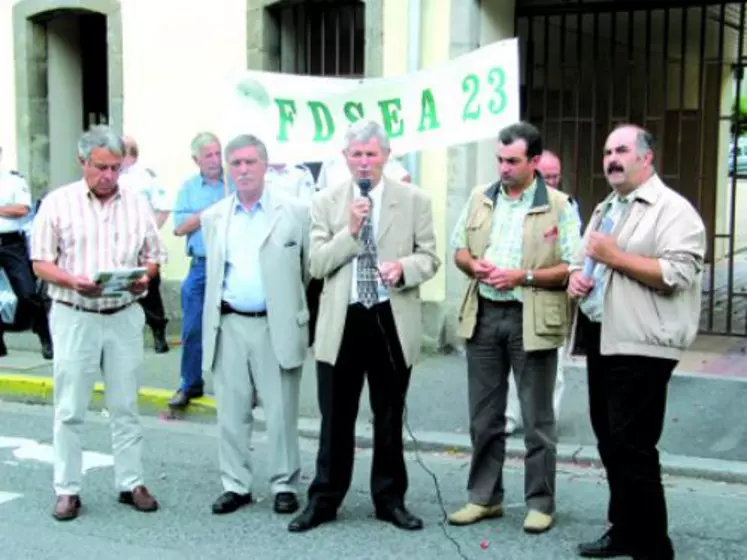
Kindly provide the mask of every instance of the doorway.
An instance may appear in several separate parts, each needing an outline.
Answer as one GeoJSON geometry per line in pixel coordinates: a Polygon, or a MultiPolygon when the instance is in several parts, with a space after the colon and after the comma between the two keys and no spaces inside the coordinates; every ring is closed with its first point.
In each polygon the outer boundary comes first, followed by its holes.
{"type": "Polygon", "coordinates": [[[49,134],[49,187],[73,182],[79,175],[79,170],[76,160],[76,145],[81,132],[93,124],[106,124],[108,120],[107,48],[106,41],[106,15],[83,11],[64,10],[56,13],[46,14],[35,19],[33,24],[40,27],[39,32],[46,34],[46,67],[49,134]]]}
{"type": "Polygon", "coordinates": [[[40,3],[33,0],[23,0],[14,7],[15,42],[17,66],[16,75],[19,168],[27,174],[34,197],[40,197],[47,191],[78,179],[81,174],[77,162],[77,142],[80,134],[92,124],[109,124],[121,133],[122,113],[121,44],[121,18],[118,0],[64,0],[40,3]],[[37,11],[42,6],[47,9],[37,11]]]}

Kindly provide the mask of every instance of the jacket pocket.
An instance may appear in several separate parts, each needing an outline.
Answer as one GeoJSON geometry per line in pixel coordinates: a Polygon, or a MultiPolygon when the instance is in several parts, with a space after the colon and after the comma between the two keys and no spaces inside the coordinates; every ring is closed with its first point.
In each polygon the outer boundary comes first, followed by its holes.
{"type": "Polygon", "coordinates": [[[565,292],[551,292],[543,290],[539,290],[534,292],[532,296],[533,306],[534,332],[538,335],[557,335],[564,334],[568,320],[568,303],[565,292]]]}

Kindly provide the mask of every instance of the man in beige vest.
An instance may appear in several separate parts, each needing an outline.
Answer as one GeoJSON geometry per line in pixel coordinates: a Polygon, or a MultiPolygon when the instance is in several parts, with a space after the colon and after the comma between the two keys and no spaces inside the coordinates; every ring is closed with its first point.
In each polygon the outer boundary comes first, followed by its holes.
{"type": "Polygon", "coordinates": [[[557,349],[563,345],[568,325],[568,301],[564,294],[568,265],[580,244],[579,221],[565,194],[547,187],[536,167],[543,149],[540,133],[532,124],[520,122],[500,131],[497,146],[500,180],[488,187],[480,186],[473,191],[454,231],[453,242],[456,266],[470,278],[459,313],[459,334],[467,340],[468,381],[471,435],[473,452],[468,482],[469,502],[448,520],[455,525],[467,525],[486,518],[502,516],[503,489],[502,472],[505,455],[507,390],[509,373],[513,369],[526,430],[525,499],[529,511],[523,527],[528,533],[542,533],[552,526],[555,507],[556,436],[553,397],[558,356],[557,349]]]}
{"type": "MultiPolygon", "coordinates": [[[[548,150],[544,150],[540,157],[536,170],[541,174],[547,186],[556,189],[561,190],[562,167],[559,157],[554,153],[548,150]]],[[[506,432],[511,435],[516,429],[522,428],[523,424],[516,386],[515,376],[509,375],[509,382],[508,401],[506,415],[506,432]]],[[[563,356],[566,350],[562,346],[558,351],[558,363],[553,402],[553,406],[557,426],[560,416],[560,407],[565,386],[563,356]]],[[[569,196],[570,202],[575,211],[578,215],[578,207],[569,196]]]]}
{"type": "Polygon", "coordinates": [[[706,248],[705,226],[699,214],[683,196],[666,186],[655,171],[652,135],[635,125],[618,126],[607,138],[602,166],[612,191],[594,210],[580,251],[572,263],[568,293],[580,301],[577,316],[586,315],[585,338],[591,424],[598,441],[598,452],[605,467],[610,494],[608,513],[609,528],[599,539],[579,545],[579,555],[594,558],[630,556],[636,559],[671,560],[675,556],[668,534],[667,512],[657,445],[664,425],[668,382],[683,353],[695,339],[699,325],[702,278],[706,248]]]}

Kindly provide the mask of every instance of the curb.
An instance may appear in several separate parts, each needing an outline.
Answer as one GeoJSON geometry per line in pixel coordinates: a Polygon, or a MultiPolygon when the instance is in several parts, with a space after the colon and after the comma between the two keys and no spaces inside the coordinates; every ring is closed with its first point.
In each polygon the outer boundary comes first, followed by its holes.
{"type": "MultiPolygon", "coordinates": [[[[696,478],[718,482],[736,484],[747,484],[747,463],[743,462],[676,455],[660,452],[662,474],[677,477],[696,478]]],[[[53,404],[53,378],[28,375],[0,373],[0,400],[33,404],[53,404]]],[[[405,423],[404,449],[413,452],[428,452],[469,455],[472,449],[469,436],[464,434],[423,431],[414,432],[405,423]]],[[[580,467],[602,468],[602,464],[595,446],[558,443],[557,448],[557,459],[559,464],[569,464],[580,467]]],[[[161,414],[168,409],[168,401],[173,395],[172,391],[153,388],[141,388],[137,400],[142,414],[161,414]]],[[[193,400],[185,411],[184,418],[190,420],[215,418],[216,406],[214,398],[208,396],[193,400]]],[[[320,429],[320,419],[299,418],[299,435],[307,439],[318,440],[320,429]]],[[[367,423],[358,423],[356,430],[356,446],[370,449],[373,445],[373,427],[367,423]]],[[[511,459],[523,459],[525,452],[523,440],[509,437],[506,443],[506,456],[511,459]]],[[[103,383],[95,383],[89,408],[93,410],[103,410],[105,404],[103,383]]],[[[254,414],[257,430],[262,431],[266,427],[262,409],[255,409],[254,414]]]]}

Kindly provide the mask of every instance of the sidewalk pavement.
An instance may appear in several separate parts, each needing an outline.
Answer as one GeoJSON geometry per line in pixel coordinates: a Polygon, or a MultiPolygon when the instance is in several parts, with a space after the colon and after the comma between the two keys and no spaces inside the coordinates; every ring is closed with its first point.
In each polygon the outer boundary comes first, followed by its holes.
{"type": "MultiPolygon", "coordinates": [[[[747,424],[744,410],[747,405],[747,340],[722,337],[699,338],[685,357],[670,384],[666,424],[660,447],[664,469],[669,474],[700,477],[729,482],[747,482],[747,424]]],[[[408,395],[407,424],[409,446],[414,434],[421,449],[459,453],[470,452],[468,421],[465,359],[459,352],[448,355],[427,355],[415,366],[408,395]]],[[[9,356],[0,359],[0,399],[41,403],[51,403],[51,363],[41,357],[35,337],[26,333],[6,333],[9,356]]],[[[583,360],[572,359],[566,362],[566,386],[558,428],[559,441],[558,460],[584,464],[599,464],[594,438],[588,418],[586,375],[583,360]]],[[[170,353],[154,355],[148,343],[140,402],[143,413],[159,414],[168,411],[166,404],[178,383],[180,349],[173,340],[170,353]]],[[[303,371],[300,402],[301,432],[305,437],[318,438],[319,418],[313,360],[309,357],[303,371]]],[[[215,403],[212,397],[207,396],[194,402],[187,411],[186,420],[214,421],[215,403]]],[[[360,446],[371,446],[372,438],[367,392],[364,388],[360,406],[358,436],[360,446]]],[[[523,456],[523,442],[520,432],[508,440],[508,453],[515,457],[523,456]]],[[[97,385],[91,408],[99,410],[103,407],[102,387],[97,385]]],[[[263,412],[259,409],[254,412],[261,429],[263,422],[263,412]]],[[[212,394],[212,379],[206,379],[206,393],[212,394]]]]}

